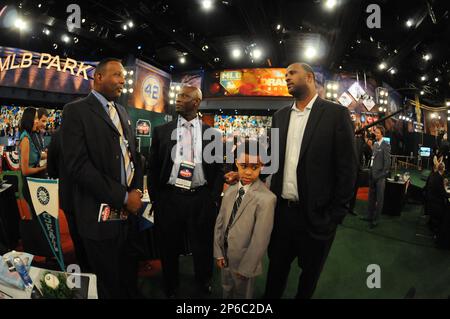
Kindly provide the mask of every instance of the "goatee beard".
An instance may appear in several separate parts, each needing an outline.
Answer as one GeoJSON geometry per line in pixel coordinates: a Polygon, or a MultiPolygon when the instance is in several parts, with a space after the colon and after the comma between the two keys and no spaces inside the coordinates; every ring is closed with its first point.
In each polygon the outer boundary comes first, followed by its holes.
{"type": "Polygon", "coordinates": [[[297,88],[292,94],[293,97],[297,100],[302,100],[306,99],[309,95],[309,89],[306,87],[302,88],[297,88]]]}

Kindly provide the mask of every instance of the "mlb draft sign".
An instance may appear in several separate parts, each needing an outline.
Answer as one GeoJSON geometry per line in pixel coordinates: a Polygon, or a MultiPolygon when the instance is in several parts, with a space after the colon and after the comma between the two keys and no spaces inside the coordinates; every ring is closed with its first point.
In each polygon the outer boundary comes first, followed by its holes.
{"type": "Polygon", "coordinates": [[[285,69],[281,68],[269,68],[265,69],[251,69],[231,70],[227,70],[220,73],[220,84],[226,91],[227,95],[256,96],[290,96],[287,89],[285,78],[285,69]]]}
{"type": "Polygon", "coordinates": [[[61,246],[60,234],[58,217],[59,209],[58,186],[58,180],[51,180],[35,178],[29,178],[28,176],[27,180],[31,196],[32,202],[34,208],[39,222],[51,249],[60,266],[62,271],[65,271],[63,256],[61,246]]]}

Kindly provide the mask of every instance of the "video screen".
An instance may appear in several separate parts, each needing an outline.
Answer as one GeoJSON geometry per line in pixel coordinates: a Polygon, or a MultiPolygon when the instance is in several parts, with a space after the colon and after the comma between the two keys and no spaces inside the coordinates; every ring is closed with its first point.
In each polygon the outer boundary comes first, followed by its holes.
{"type": "Polygon", "coordinates": [[[431,148],[427,147],[420,147],[419,153],[421,157],[430,157],[431,153],[431,148]]]}

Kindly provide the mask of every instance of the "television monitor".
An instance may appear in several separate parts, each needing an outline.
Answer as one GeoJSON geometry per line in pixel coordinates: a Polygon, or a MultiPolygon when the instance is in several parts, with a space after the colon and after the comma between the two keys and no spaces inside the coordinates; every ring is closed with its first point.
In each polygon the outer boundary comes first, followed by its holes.
{"type": "Polygon", "coordinates": [[[431,153],[431,148],[429,147],[420,147],[419,154],[422,157],[430,157],[431,153]]]}

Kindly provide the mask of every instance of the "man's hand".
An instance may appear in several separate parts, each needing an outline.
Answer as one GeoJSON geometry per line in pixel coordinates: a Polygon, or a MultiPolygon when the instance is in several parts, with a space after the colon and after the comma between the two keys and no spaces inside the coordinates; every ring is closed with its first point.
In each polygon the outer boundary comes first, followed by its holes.
{"type": "Polygon", "coordinates": [[[223,268],[225,267],[225,259],[223,258],[217,258],[216,261],[217,267],[222,269],[223,268]]]}
{"type": "Polygon", "coordinates": [[[238,172],[230,171],[224,175],[225,181],[228,184],[232,185],[238,182],[239,181],[239,177],[238,172]]]}
{"type": "Polygon", "coordinates": [[[130,190],[132,191],[128,192],[128,200],[126,206],[126,210],[131,213],[133,214],[137,214],[138,212],[142,207],[142,202],[141,198],[142,196],[140,192],[136,190],[130,190]]]}
{"type": "Polygon", "coordinates": [[[243,275],[239,273],[235,273],[238,278],[242,280],[247,280],[250,278],[243,276],[243,275]]]}

